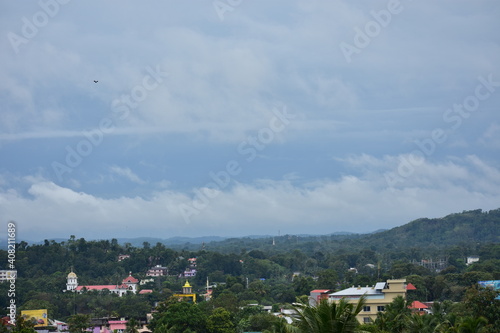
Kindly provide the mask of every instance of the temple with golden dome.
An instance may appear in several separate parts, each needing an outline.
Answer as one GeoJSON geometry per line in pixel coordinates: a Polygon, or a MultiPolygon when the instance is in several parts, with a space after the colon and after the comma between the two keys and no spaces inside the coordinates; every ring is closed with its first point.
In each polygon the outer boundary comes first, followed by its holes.
{"type": "Polygon", "coordinates": [[[196,294],[192,292],[192,287],[186,279],[186,282],[182,288],[182,294],[175,294],[172,296],[180,298],[178,299],[180,300],[184,300],[188,302],[196,303],[196,294]]]}

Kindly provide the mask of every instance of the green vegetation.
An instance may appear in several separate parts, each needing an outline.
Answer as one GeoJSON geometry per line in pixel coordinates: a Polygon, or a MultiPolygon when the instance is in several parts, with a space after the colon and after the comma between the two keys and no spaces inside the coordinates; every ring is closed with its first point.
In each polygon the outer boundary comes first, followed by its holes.
{"type": "MultiPolygon", "coordinates": [[[[477,281],[500,279],[500,209],[488,212],[472,211],[449,215],[441,219],[420,219],[400,227],[374,234],[306,237],[288,236],[275,237],[275,246],[271,238],[228,240],[206,244],[203,248],[189,244],[171,249],[159,242],[154,245],[144,242],[142,247],[118,243],[117,239],[90,241],[72,236],[65,243],[46,240],[42,244],[30,245],[25,242],[17,243],[16,262],[18,277],[16,284],[16,300],[19,311],[26,309],[48,309],[50,318],[68,321],[73,332],[83,331],[89,318],[124,317],[131,319],[126,332],[137,332],[138,323],[159,303],[150,326],[156,332],[241,332],[248,331],[271,332],[339,332],[322,328],[344,324],[346,331],[392,332],[494,332],[500,325],[500,301],[494,300],[498,292],[477,288],[477,281]],[[355,285],[371,285],[391,278],[405,278],[418,289],[408,292],[408,300],[397,300],[380,313],[375,323],[358,326],[351,318],[356,309],[340,302],[335,309],[328,303],[312,308],[307,305],[295,305],[306,299],[312,289],[338,290],[355,285]],[[168,268],[168,276],[157,277],[139,288],[154,290],[148,294],[128,294],[121,298],[107,291],[102,292],[88,291],[81,294],[66,291],[66,278],[72,267],[77,274],[79,284],[118,284],[131,272],[136,279],[147,279],[146,271],[157,264],[168,268]],[[181,291],[186,279],[178,277],[189,265],[188,258],[197,258],[197,275],[189,280],[199,301],[196,305],[179,301],[171,296],[181,291]],[[284,308],[293,309],[292,302],[301,316],[314,317],[318,328],[311,328],[311,321],[305,317],[290,326],[284,320],[264,311],[263,306],[271,306],[274,312],[284,308]],[[406,306],[414,300],[435,302],[431,314],[414,315],[406,306]],[[214,286],[211,299],[206,301],[203,296],[207,280],[214,286]],[[480,261],[466,265],[467,256],[478,256],[480,261]],[[428,264],[431,260],[444,262],[438,269],[428,264]],[[117,261],[120,254],[128,254],[131,258],[117,261]]],[[[0,283],[0,314],[5,316],[8,303],[8,283],[0,283]]],[[[0,262],[7,263],[7,251],[0,250],[0,262]]],[[[23,324],[18,330],[32,332],[32,327],[23,324]]]]}
{"type": "Polygon", "coordinates": [[[383,333],[388,332],[395,333],[399,332],[404,333],[427,333],[436,332],[440,333],[455,332],[471,332],[490,333],[499,332],[498,328],[500,317],[500,301],[494,299],[498,293],[488,289],[479,289],[476,287],[471,287],[468,291],[463,302],[453,304],[452,302],[434,303],[430,313],[422,313],[412,312],[408,309],[407,304],[402,298],[395,299],[392,304],[388,305],[385,312],[379,313],[376,321],[372,324],[361,325],[358,329],[373,332],[383,333]]]}
{"type": "Polygon", "coordinates": [[[294,306],[297,316],[294,320],[293,325],[288,326],[288,331],[292,332],[303,333],[316,332],[320,333],[327,332],[356,332],[358,325],[356,315],[361,312],[364,305],[364,298],[360,298],[357,304],[352,304],[343,299],[336,302],[330,302],[327,300],[321,300],[317,306],[301,305],[294,306]]]}
{"type": "Polygon", "coordinates": [[[68,319],[69,331],[71,333],[84,333],[87,329],[91,327],[91,317],[88,315],[80,314],[76,314],[72,316],[71,315],[68,319]]]}

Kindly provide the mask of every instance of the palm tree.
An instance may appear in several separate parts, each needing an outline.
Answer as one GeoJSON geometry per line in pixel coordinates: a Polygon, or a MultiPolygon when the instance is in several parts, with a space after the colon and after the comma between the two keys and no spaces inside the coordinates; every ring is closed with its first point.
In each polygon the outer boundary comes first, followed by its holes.
{"type": "Polygon", "coordinates": [[[72,316],[68,319],[69,328],[69,332],[74,333],[80,333],[84,332],[91,327],[91,320],[90,315],[81,314],[77,314],[72,316]]]}
{"type": "Polygon", "coordinates": [[[364,296],[359,299],[358,304],[349,303],[345,298],[337,302],[331,302],[325,299],[315,306],[304,304],[295,305],[294,309],[296,313],[293,319],[293,323],[287,326],[287,331],[291,333],[324,333],[357,332],[358,323],[356,316],[362,309],[365,303],[365,298],[364,296]]]}
{"type": "Polygon", "coordinates": [[[385,307],[385,312],[379,312],[376,319],[375,323],[380,330],[384,330],[396,333],[400,333],[404,331],[406,325],[409,317],[411,315],[411,311],[408,307],[408,303],[402,296],[398,296],[390,303],[385,307]]]}
{"type": "Polygon", "coordinates": [[[487,319],[483,317],[476,317],[478,318],[470,317],[465,317],[461,322],[459,326],[459,332],[464,333],[476,333],[481,332],[483,327],[487,325],[488,323],[487,319]]]}
{"type": "Polygon", "coordinates": [[[438,322],[436,318],[429,314],[425,314],[413,313],[412,315],[408,316],[405,325],[405,332],[410,333],[431,333],[435,332],[438,322]]]}
{"type": "Polygon", "coordinates": [[[285,319],[283,318],[278,318],[278,320],[274,322],[270,331],[268,332],[275,333],[287,333],[287,323],[285,319]]]}
{"type": "Polygon", "coordinates": [[[125,333],[138,333],[138,329],[140,326],[139,322],[136,319],[132,318],[130,319],[129,319],[126,325],[125,333]]]}
{"type": "Polygon", "coordinates": [[[455,333],[459,332],[459,328],[460,320],[459,316],[455,313],[451,313],[445,317],[444,321],[443,321],[437,325],[436,330],[437,332],[448,333],[455,333]]]}
{"type": "Polygon", "coordinates": [[[489,323],[485,317],[464,317],[460,318],[457,314],[451,314],[443,323],[439,324],[436,328],[436,332],[451,333],[473,333],[488,332],[483,329],[489,323]]]}

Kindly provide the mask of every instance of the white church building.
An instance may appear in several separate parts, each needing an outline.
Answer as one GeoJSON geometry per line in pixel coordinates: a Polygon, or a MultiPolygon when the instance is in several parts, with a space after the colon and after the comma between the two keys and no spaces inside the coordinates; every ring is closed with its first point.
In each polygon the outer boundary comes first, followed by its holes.
{"type": "Polygon", "coordinates": [[[71,291],[81,293],[86,290],[88,291],[93,290],[101,291],[106,289],[113,293],[117,294],[121,297],[128,292],[137,293],[139,280],[133,277],[130,272],[128,277],[123,280],[121,284],[113,285],[78,285],[78,278],[76,274],[71,270],[67,277],[66,291],[71,291]]]}

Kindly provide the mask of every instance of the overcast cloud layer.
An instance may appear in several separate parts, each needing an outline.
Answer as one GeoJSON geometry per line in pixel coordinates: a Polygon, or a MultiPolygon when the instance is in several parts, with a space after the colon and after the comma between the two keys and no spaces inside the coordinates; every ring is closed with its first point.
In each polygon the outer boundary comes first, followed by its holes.
{"type": "Polygon", "coordinates": [[[74,235],[87,238],[201,236],[205,235],[242,236],[253,234],[326,234],[338,231],[367,232],[401,225],[419,217],[436,217],[471,209],[495,209],[500,207],[500,3],[496,1],[372,1],[368,2],[332,1],[153,1],[144,4],[133,1],[98,1],[42,0],[38,2],[2,2],[0,10],[0,221],[17,221],[18,238],[37,240],[74,235]]]}

